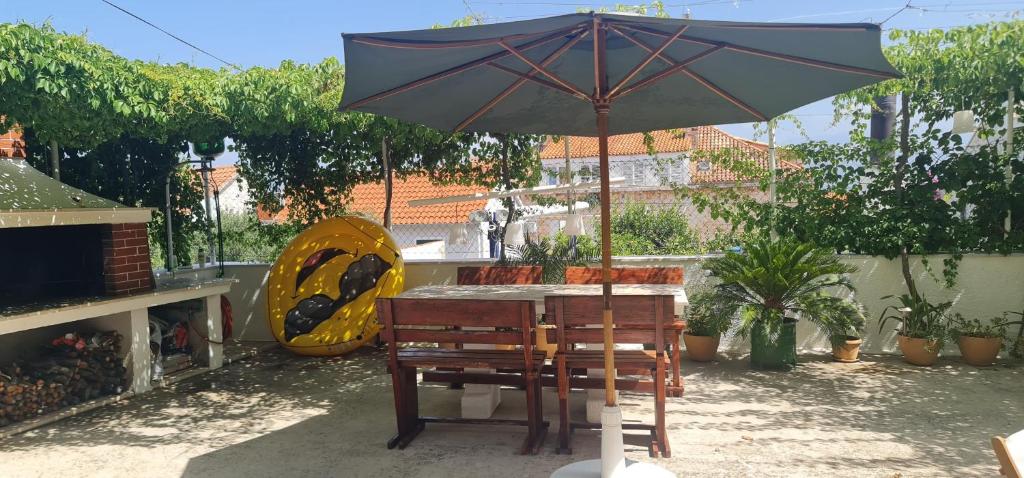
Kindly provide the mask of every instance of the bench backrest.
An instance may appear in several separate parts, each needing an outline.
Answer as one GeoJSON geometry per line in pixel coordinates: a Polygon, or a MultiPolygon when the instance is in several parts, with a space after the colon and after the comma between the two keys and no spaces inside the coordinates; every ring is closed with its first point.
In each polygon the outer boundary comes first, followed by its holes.
{"type": "Polygon", "coordinates": [[[488,266],[470,267],[458,267],[457,274],[457,285],[484,285],[537,284],[543,283],[543,268],[539,266],[488,266]]]}
{"type": "Polygon", "coordinates": [[[380,318],[382,339],[393,347],[403,343],[432,342],[436,343],[521,345],[532,350],[532,336],[535,325],[535,304],[529,300],[422,299],[401,298],[378,298],[377,309],[380,318]],[[483,327],[491,330],[465,330],[465,327],[483,327]]]}
{"type": "MultiPolygon", "coordinates": [[[[677,284],[682,285],[684,281],[684,270],[679,267],[620,267],[611,269],[612,284],[677,284]]],[[[582,267],[573,266],[565,268],[566,284],[602,284],[602,273],[600,268],[582,267]]]]}
{"type": "MultiPolygon", "coordinates": [[[[616,344],[637,344],[654,343],[659,351],[664,349],[664,329],[674,321],[674,297],[670,295],[619,295],[612,297],[612,319],[616,327],[612,335],[616,344]]],[[[559,351],[569,350],[571,344],[582,343],[602,343],[603,297],[599,295],[577,296],[545,296],[545,315],[557,325],[556,334],[558,341],[559,351]]]]}
{"type": "Polygon", "coordinates": [[[1009,478],[1022,478],[1024,470],[1024,429],[1006,438],[997,436],[992,438],[992,444],[996,455],[1000,465],[1000,473],[1009,478]]]}

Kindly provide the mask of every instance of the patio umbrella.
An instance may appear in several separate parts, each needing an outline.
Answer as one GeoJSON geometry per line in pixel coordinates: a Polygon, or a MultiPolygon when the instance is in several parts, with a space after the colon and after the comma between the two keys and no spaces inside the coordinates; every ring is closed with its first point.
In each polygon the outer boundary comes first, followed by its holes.
{"type": "Polygon", "coordinates": [[[610,207],[607,139],[609,135],[713,124],[764,121],[799,106],[849,90],[899,76],[880,51],[880,26],[873,24],[821,24],[745,23],[653,18],[628,15],[581,13],[532,20],[456,28],[343,35],[347,75],[341,108],[386,115],[444,130],[598,136],[601,178],[601,234],[604,306],[604,337],[607,407],[615,408],[610,271],[610,207]]]}

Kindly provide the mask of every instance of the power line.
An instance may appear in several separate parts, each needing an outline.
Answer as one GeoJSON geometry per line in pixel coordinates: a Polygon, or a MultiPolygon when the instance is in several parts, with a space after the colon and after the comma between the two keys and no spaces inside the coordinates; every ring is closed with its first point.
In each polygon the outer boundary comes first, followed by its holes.
{"type": "Polygon", "coordinates": [[[230,67],[240,71],[240,67],[217,56],[193,44],[170,32],[135,14],[115,4],[108,0],[101,0],[101,1],[118,10],[134,18],[159,31],[184,44],[220,62],[230,67]]]}
{"type": "Polygon", "coordinates": [[[910,0],[903,7],[899,9],[879,23],[881,25],[887,22],[901,13],[911,8],[916,8],[911,6],[910,0]]]}

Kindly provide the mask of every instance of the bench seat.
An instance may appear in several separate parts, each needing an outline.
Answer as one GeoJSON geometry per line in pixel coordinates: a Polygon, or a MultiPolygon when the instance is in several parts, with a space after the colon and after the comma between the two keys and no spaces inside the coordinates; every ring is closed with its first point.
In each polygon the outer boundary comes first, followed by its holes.
{"type": "MultiPolygon", "coordinates": [[[[652,369],[656,367],[659,354],[653,350],[614,350],[614,361],[616,369],[652,369]]],[[[604,368],[604,354],[602,350],[570,350],[560,354],[564,354],[566,365],[570,368],[604,368]]],[[[670,358],[662,353],[662,361],[667,367],[670,363],[670,358]]]]}
{"type": "MultiPolygon", "coordinates": [[[[492,369],[522,369],[524,362],[524,353],[520,350],[485,350],[418,348],[405,348],[398,351],[398,363],[404,367],[418,367],[422,368],[433,367],[485,368],[492,369]]],[[[546,357],[544,351],[536,350],[532,352],[533,370],[540,370],[543,366],[546,357]]]]}

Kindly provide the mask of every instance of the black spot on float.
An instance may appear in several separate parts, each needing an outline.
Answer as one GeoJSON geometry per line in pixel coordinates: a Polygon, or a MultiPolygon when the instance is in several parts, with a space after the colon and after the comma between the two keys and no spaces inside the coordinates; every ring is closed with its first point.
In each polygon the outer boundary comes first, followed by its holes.
{"type": "MultiPolygon", "coordinates": [[[[318,325],[329,318],[342,307],[351,302],[364,293],[375,288],[380,278],[392,268],[392,264],[385,261],[376,254],[368,254],[350,264],[346,271],[339,279],[340,296],[335,300],[323,294],[316,294],[308,298],[303,299],[287,313],[284,323],[285,340],[290,341],[300,335],[308,334],[318,325]]],[[[311,261],[317,263],[311,268],[316,269],[327,260],[322,255],[311,261]]],[[[329,249],[329,251],[342,251],[331,258],[345,252],[338,249],[329,249]]],[[[309,274],[301,279],[306,280],[309,274]]],[[[300,274],[306,269],[305,265],[300,274]]],[[[360,335],[357,339],[362,340],[360,335]]]]}

